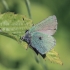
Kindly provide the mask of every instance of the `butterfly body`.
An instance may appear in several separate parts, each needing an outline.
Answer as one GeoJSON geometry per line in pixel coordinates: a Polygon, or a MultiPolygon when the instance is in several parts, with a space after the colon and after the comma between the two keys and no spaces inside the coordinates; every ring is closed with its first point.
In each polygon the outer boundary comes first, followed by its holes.
{"type": "Polygon", "coordinates": [[[49,51],[55,46],[56,42],[54,38],[51,36],[56,32],[57,26],[57,21],[55,16],[50,16],[50,17],[37,24],[34,26],[24,34],[26,35],[22,37],[22,40],[28,43],[29,45],[30,46],[38,53],[42,55],[46,54],[48,51],[49,51]]]}

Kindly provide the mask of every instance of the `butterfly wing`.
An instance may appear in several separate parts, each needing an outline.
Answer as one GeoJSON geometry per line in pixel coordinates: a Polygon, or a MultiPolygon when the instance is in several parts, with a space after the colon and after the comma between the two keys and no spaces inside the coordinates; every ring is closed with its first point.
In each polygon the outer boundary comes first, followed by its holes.
{"type": "Polygon", "coordinates": [[[51,16],[39,23],[34,26],[29,30],[31,32],[29,33],[37,32],[35,31],[40,32],[41,32],[45,34],[52,35],[56,32],[57,27],[57,23],[56,16],[54,15],[52,16],[51,16]]]}
{"type": "Polygon", "coordinates": [[[36,49],[39,53],[44,54],[51,50],[55,45],[56,43],[55,39],[50,35],[45,34],[38,32],[34,32],[31,37],[31,46],[36,49]]]}

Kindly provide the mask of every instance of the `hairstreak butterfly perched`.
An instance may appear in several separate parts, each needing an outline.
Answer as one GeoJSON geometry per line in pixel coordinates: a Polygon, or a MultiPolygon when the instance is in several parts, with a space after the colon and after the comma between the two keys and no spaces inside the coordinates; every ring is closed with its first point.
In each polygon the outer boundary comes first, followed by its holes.
{"type": "Polygon", "coordinates": [[[41,54],[41,55],[43,58],[48,51],[49,51],[55,46],[56,42],[56,40],[51,36],[56,32],[57,28],[57,20],[55,15],[51,16],[46,19],[35,25],[30,29],[27,31],[26,30],[25,36],[24,36],[20,39],[28,43],[30,47],[31,46],[32,47],[34,51],[38,54],[38,53],[41,54]]]}

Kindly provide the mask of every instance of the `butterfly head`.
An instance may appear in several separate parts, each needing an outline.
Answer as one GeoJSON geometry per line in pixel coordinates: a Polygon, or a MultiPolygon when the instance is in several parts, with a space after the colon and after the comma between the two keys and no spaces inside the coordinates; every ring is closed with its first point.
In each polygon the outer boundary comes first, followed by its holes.
{"type": "Polygon", "coordinates": [[[29,31],[26,31],[25,34],[25,36],[21,37],[21,41],[22,40],[28,43],[29,44],[30,44],[31,34],[30,36],[29,31]]]}

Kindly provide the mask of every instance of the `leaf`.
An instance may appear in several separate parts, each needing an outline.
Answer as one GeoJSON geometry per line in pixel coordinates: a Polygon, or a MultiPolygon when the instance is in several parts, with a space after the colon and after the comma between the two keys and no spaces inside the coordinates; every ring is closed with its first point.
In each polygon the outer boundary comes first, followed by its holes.
{"type": "Polygon", "coordinates": [[[13,34],[9,34],[4,32],[0,32],[0,35],[6,36],[15,40],[18,41],[17,39],[19,38],[15,38],[17,37],[12,35],[13,34]]]}
{"type": "Polygon", "coordinates": [[[46,55],[48,59],[52,62],[59,63],[57,64],[63,65],[62,61],[60,60],[59,55],[53,48],[52,50],[47,53],[46,55]]]}
{"type": "MultiPolygon", "coordinates": [[[[11,35],[15,37],[15,36],[18,36],[16,38],[20,37],[20,36],[23,36],[25,33],[26,30],[28,30],[32,26],[32,20],[31,20],[22,15],[19,15],[19,14],[14,14],[15,13],[7,12],[8,13],[0,14],[0,34],[3,34],[6,35],[7,37],[10,37],[10,36],[8,36],[8,34],[11,35]],[[8,33],[8,34],[5,34],[5,33],[8,33]],[[4,32],[6,32],[4,33],[4,32]],[[3,32],[3,33],[2,32],[3,32]]],[[[11,38],[13,38],[11,37],[11,38]]]]}

